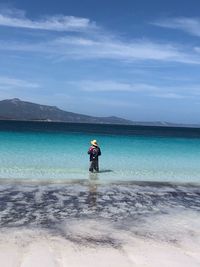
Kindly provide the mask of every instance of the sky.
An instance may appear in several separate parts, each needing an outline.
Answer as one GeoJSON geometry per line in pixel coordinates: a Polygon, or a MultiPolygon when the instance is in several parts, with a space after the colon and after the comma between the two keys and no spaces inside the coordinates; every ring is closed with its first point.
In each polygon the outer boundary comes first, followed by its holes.
{"type": "Polygon", "coordinates": [[[200,0],[150,0],[51,0],[35,1],[20,0],[0,1],[0,100],[15,98],[36,103],[55,106],[67,111],[96,116],[116,116],[136,121],[162,121],[178,123],[200,123],[200,0]]]}

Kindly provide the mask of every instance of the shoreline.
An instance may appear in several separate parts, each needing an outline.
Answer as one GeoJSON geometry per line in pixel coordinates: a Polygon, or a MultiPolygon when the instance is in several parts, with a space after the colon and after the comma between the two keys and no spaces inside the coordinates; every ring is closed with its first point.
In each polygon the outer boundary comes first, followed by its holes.
{"type": "Polygon", "coordinates": [[[158,181],[148,180],[150,181],[144,180],[114,180],[116,181],[103,179],[100,180],[94,176],[100,174],[98,173],[92,173],[94,174],[89,174],[94,177],[93,178],[81,179],[73,179],[65,178],[67,179],[61,178],[63,179],[52,178],[48,179],[44,178],[38,178],[34,179],[30,178],[0,178],[0,185],[6,185],[4,184],[12,185],[10,184],[23,185],[76,185],[84,185],[86,186],[92,183],[100,186],[119,185],[125,185],[148,186],[152,187],[151,186],[159,188],[160,187],[176,187],[180,186],[187,187],[200,187],[200,182],[188,182],[182,181],[184,182],[178,181],[173,182],[171,181],[158,181]]]}

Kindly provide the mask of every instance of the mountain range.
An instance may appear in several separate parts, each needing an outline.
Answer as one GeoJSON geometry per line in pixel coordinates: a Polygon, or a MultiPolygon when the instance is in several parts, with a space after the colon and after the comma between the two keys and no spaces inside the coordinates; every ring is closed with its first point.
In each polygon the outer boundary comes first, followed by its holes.
{"type": "Polygon", "coordinates": [[[17,98],[12,99],[8,99],[0,101],[0,120],[21,120],[46,121],[63,122],[86,123],[94,123],[117,124],[133,124],[132,121],[117,117],[113,116],[107,117],[98,117],[75,113],[62,110],[55,106],[42,105],[34,103],[21,100],[17,98]]]}
{"type": "Polygon", "coordinates": [[[0,120],[10,120],[33,121],[65,122],[82,123],[86,123],[109,124],[135,125],[148,126],[154,126],[177,127],[194,127],[199,128],[200,126],[199,124],[185,124],[173,123],[162,121],[144,122],[146,121],[133,121],[121,118],[115,116],[103,117],[98,117],[81,114],[66,111],[62,110],[55,106],[43,105],[21,100],[17,98],[12,99],[0,100],[0,120]]]}

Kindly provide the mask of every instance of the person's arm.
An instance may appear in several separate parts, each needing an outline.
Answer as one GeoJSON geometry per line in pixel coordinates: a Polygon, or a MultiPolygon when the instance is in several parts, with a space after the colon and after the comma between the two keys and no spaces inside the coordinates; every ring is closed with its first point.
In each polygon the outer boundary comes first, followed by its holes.
{"type": "Polygon", "coordinates": [[[90,147],[88,151],[88,154],[91,154],[92,152],[92,147],[90,147]]]}
{"type": "Polygon", "coordinates": [[[99,151],[98,156],[101,156],[101,149],[99,147],[99,151]]]}

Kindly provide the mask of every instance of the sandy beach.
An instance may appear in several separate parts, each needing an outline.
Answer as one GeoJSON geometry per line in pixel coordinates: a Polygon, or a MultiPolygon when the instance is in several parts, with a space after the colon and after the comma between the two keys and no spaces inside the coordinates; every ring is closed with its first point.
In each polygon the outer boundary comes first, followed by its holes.
{"type": "Polygon", "coordinates": [[[0,217],[1,228],[0,233],[0,266],[7,267],[79,267],[90,266],[105,267],[109,266],[124,267],[170,267],[182,267],[186,266],[195,267],[200,266],[200,241],[199,198],[200,188],[196,186],[154,185],[123,184],[97,185],[93,183],[89,185],[73,184],[52,184],[46,185],[28,184],[24,185],[12,184],[1,184],[0,189],[1,210],[0,217]]]}
{"type": "Polygon", "coordinates": [[[200,263],[199,249],[200,239],[198,239],[196,245],[188,240],[181,244],[171,243],[153,240],[149,240],[145,238],[138,238],[118,230],[109,229],[110,235],[118,245],[109,243],[109,235],[102,236],[102,232],[108,232],[108,225],[104,226],[105,230],[98,221],[92,222],[85,221],[83,224],[72,226],[76,232],[73,237],[75,240],[69,240],[64,237],[42,230],[14,229],[10,229],[0,234],[0,265],[7,267],[66,267],[68,266],[73,267],[88,266],[107,267],[112,266],[123,267],[139,267],[143,266],[154,267],[165,266],[182,267],[186,266],[197,267],[200,263]]]}

